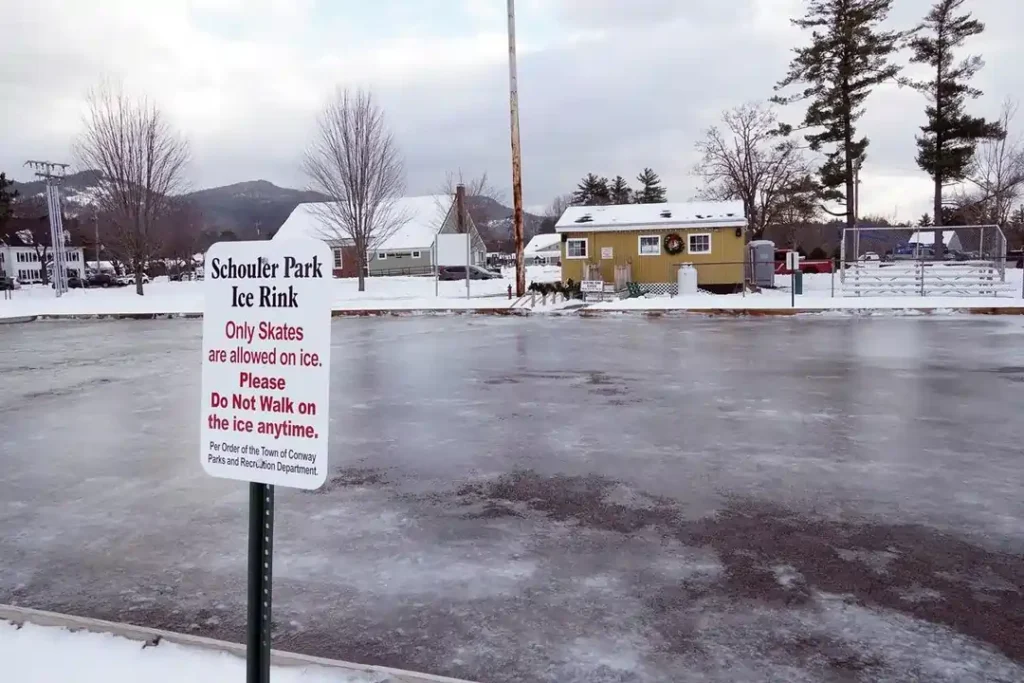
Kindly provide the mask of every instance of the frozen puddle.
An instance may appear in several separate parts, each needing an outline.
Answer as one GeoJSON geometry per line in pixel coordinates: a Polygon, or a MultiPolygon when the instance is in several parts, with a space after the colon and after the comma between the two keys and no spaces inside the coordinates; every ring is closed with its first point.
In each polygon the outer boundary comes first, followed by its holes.
{"type": "MultiPolygon", "coordinates": [[[[24,624],[21,628],[9,623],[0,623],[0,659],[4,682],[13,683],[52,683],[60,681],[75,681],[79,683],[136,683],[143,680],[149,683],[218,683],[246,680],[245,660],[231,654],[190,648],[171,643],[145,647],[138,641],[111,635],[24,624]]],[[[384,675],[356,674],[317,667],[273,667],[272,678],[275,683],[381,683],[389,679],[384,675]]]]}

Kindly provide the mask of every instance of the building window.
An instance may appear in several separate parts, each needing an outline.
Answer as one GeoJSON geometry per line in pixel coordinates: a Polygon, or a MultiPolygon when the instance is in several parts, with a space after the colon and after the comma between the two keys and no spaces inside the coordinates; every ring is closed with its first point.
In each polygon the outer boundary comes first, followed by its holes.
{"type": "Polygon", "coordinates": [[[642,256],[661,256],[661,239],[659,235],[641,235],[638,239],[638,253],[642,256]]]}
{"type": "Polygon", "coordinates": [[[333,255],[334,269],[342,269],[343,265],[342,248],[333,248],[333,255]]]}
{"type": "Polygon", "coordinates": [[[385,252],[378,252],[377,256],[378,260],[386,260],[388,256],[389,255],[385,252]]]}
{"type": "Polygon", "coordinates": [[[711,253],[711,233],[699,233],[688,235],[688,253],[693,254],[707,254],[711,253]]]}
{"type": "Polygon", "coordinates": [[[413,251],[412,254],[412,258],[417,259],[421,258],[421,252],[419,251],[413,251]]]}
{"type": "Polygon", "coordinates": [[[588,255],[588,238],[571,238],[566,240],[566,258],[571,259],[585,259],[588,255]]]}

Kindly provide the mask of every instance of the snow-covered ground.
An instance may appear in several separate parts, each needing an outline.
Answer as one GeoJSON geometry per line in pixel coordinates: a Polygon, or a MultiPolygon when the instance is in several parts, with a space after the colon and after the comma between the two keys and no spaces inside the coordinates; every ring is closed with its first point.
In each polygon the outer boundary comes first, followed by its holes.
{"type": "MultiPolygon", "coordinates": [[[[14,318],[45,315],[89,315],[199,313],[203,311],[203,282],[170,282],[163,278],[159,278],[145,288],[145,296],[136,295],[133,287],[102,289],[76,289],[57,299],[49,286],[27,286],[13,292],[10,300],[0,297],[0,318],[14,318]]],[[[378,309],[395,310],[436,310],[508,307],[512,303],[508,298],[508,287],[514,284],[514,270],[506,270],[504,279],[470,282],[470,297],[466,298],[466,281],[436,282],[430,277],[384,277],[366,279],[366,291],[358,292],[358,281],[353,278],[332,280],[334,310],[378,309]]],[[[560,272],[558,267],[530,267],[527,271],[527,283],[557,280],[560,272]]]]}
{"type": "MultiPolygon", "coordinates": [[[[0,319],[60,315],[176,314],[201,314],[203,309],[203,287],[201,282],[172,282],[159,278],[146,288],[146,296],[138,297],[132,288],[74,290],[58,300],[49,287],[31,286],[15,291],[10,300],[0,297],[0,319]]],[[[388,277],[367,279],[365,292],[359,292],[355,278],[332,280],[334,309],[338,311],[367,310],[457,310],[507,308],[514,302],[508,298],[508,286],[514,287],[514,269],[505,269],[503,279],[471,282],[468,299],[464,281],[436,283],[429,277],[388,277]]],[[[796,308],[803,311],[860,310],[894,311],[927,309],[939,311],[978,308],[1024,309],[1022,270],[1008,269],[1005,277],[1013,290],[1000,297],[965,297],[909,296],[863,297],[844,296],[838,275],[815,274],[804,276],[804,294],[796,296],[796,308]]],[[[591,303],[587,307],[599,311],[789,309],[791,305],[788,278],[782,276],[779,288],[755,293],[724,295],[705,293],[682,296],[656,296],[591,303]]],[[[550,266],[532,266],[527,269],[527,283],[558,281],[561,269],[550,266]]],[[[542,306],[539,297],[533,310],[540,312],[564,310],[565,304],[542,306]]]]}
{"type": "MultiPolygon", "coordinates": [[[[1013,286],[1013,290],[1000,297],[882,296],[843,296],[839,274],[805,274],[803,294],[796,296],[795,308],[808,311],[849,310],[885,310],[889,311],[915,309],[949,310],[977,308],[1024,308],[1022,293],[1022,269],[1007,269],[1006,281],[1013,286]]],[[[598,310],[687,310],[786,309],[791,307],[791,295],[788,276],[777,278],[778,288],[757,293],[717,295],[702,292],[694,295],[674,296],[654,296],[594,303],[590,308],[598,310]]]]}
{"type": "MultiPolygon", "coordinates": [[[[242,658],[229,654],[166,643],[144,648],[140,642],[112,635],[44,627],[26,624],[19,628],[9,623],[0,623],[0,669],[3,673],[2,680],[12,683],[54,683],[60,681],[75,681],[79,683],[182,683],[219,683],[245,680],[245,662],[242,658]]],[[[273,667],[272,678],[276,683],[374,683],[385,680],[382,676],[357,674],[319,667],[273,667]]]]}

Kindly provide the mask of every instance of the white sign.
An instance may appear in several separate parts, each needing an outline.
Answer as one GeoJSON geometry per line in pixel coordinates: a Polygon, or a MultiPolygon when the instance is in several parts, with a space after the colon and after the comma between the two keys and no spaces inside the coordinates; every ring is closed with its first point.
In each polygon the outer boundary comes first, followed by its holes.
{"type": "Polygon", "coordinates": [[[585,280],[580,282],[580,291],[586,293],[602,293],[604,290],[604,282],[602,281],[585,280]]]}
{"type": "Polygon", "coordinates": [[[786,254],[786,269],[789,271],[796,271],[800,270],[800,254],[796,251],[788,251],[786,254]]]}
{"type": "Polygon", "coordinates": [[[601,247],[601,260],[609,260],[613,259],[613,247],[601,247]]]}
{"type": "Polygon", "coordinates": [[[437,266],[469,266],[469,234],[438,234],[436,238],[437,266]]]}
{"type": "Polygon", "coordinates": [[[211,247],[205,257],[201,431],[200,459],[206,472],[217,477],[314,490],[325,482],[328,472],[328,446],[332,251],[319,240],[220,242],[211,247]]]}

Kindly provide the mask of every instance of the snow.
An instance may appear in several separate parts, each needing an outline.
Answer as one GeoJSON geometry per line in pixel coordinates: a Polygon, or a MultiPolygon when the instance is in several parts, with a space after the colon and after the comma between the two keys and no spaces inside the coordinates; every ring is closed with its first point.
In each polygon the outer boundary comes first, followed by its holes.
{"type": "MultiPolygon", "coordinates": [[[[144,288],[145,296],[136,296],[134,287],[102,289],[74,289],[58,299],[48,286],[25,286],[13,292],[10,301],[0,297],[0,319],[56,315],[200,314],[203,310],[203,283],[194,281],[170,282],[162,277],[144,288]]],[[[358,292],[358,280],[354,278],[333,279],[333,308],[338,311],[367,310],[458,310],[485,308],[507,308],[514,302],[508,299],[508,285],[516,286],[514,269],[507,269],[502,279],[470,281],[471,298],[467,298],[465,281],[437,282],[437,296],[433,277],[393,277],[367,278],[365,292],[358,292]]],[[[560,270],[556,267],[527,267],[527,283],[558,280],[560,270]]]]}
{"type": "Polygon", "coordinates": [[[545,252],[555,252],[560,251],[561,236],[558,234],[544,234],[534,236],[529,242],[524,249],[524,255],[536,255],[545,252]]]}
{"type": "MultiPolygon", "coordinates": [[[[392,207],[393,214],[407,220],[400,228],[375,248],[381,250],[411,249],[430,248],[433,244],[435,235],[440,230],[452,200],[448,195],[430,195],[426,196],[407,197],[396,200],[392,207]]],[[[304,203],[298,205],[275,235],[274,239],[285,239],[306,238],[325,239],[325,230],[315,207],[315,203],[304,203]]],[[[334,231],[327,228],[326,235],[330,236],[334,231]]]]}
{"type": "MultiPolygon", "coordinates": [[[[0,626],[0,659],[3,663],[3,680],[13,683],[48,683],[73,680],[79,683],[136,683],[141,680],[150,683],[221,683],[225,681],[241,681],[245,679],[245,660],[231,654],[181,646],[173,643],[162,643],[144,648],[140,642],[112,635],[44,627],[26,624],[20,628],[3,622],[0,626]]],[[[385,680],[381,675],[362,674],[311,666],[307,667],[273,667],[271,677],[275,683],[374,683],[385,680]]]]}
{"type": "MultiPolygon", "coordinates": [[[[164,278],[158,278],[145,288],[145,297],[136,296],[134,287],[75,290],[58,299],[48,286],[25,286],[11,293],[12,299],[0,298],[0,319],[68,315],[199,314],[203,312],[203,282],[169,282],[164,278]]],[[[470,282],[470,298],[466,298],[465,281],[438,282],[436,296],[434,278],[412,276],[367,278],[365,292],[359,292],[356,278],[333,279],[333,308],[337,311],[374,310],[400,311],[461,310],[507,308],[516,300],[508,298],[508,286],[515,287],[515,269],[505,268],[501,279],[470,282]]],[[[843,297],[837,273],[832,297],[832,277],[827,274],[809,274],[804,277],[804,294],[796,296],[796,309],[800,312],[850,311],[952,311],[981,308],[1024,309],[1024,300],[1021,296],[1023,270],[1007,269],[1006,276],[1014,291],[999,297],[930,297],[908,296],[870,297],[843,297]]],[[[675,297],[657,296],[587,303],[585,308],[597,311],[662,311],[683,310],[698,311],[723,310],[730,311],[790,309],[789,279],[784,276],[777,279],[781,287],[756,293],[721,295],[705,293],[675,297]]],[[[551,282],[560,280],[560,268],[556,266],[528,266],[525,282],[551,282]]],[[[581,302],[543,306],[538,295],[534,312],[557,311],[579,307],[581,302]]]]}
{"type": "MultiPolygon", "coordinates": [[[[934,244],[934,231],[918,231],[913,233],[908,240],[908,244],[917,244],[927,246],[934,244]]],[[[947,230],[942,233],[943,243],[948,245],[952,239],[956,236],[956,232],[952,230],[947,230]]]]}
{"type": "Polygon", "coordinates": [[[639,228],[659,229],[673,227],[745,227],[747,223],[742,202],[730,201],[726,202],[696,202],[568,207],[556,225],[557,232],[589,231],[608,231],[639,228]],[[593,220],[581,223],[577,221],[588,214],[593,220]]]}
{"type": "MultiPolygon", "coordinates": [[[[1007,268],[1005,280],[1014,287],[1007,295],[997,297],[939,296],[877,296],[865,297],[843,296],[838,272],[834,278],[835,291],[833,296],[833,276],[829,274],[804,274],[804,294],[796,296],[796,310],[814,312],[837,310],[846,311],[862,311],[879,310],[888,311],[926,309],[939,311],[984,308],[1018,308],[1024,310],[1024,299],[1021,295],[1023,270],[1007,268]]],[[[692,295],[676,296],[656,296],[598,302],[588,307],[597,310],[627,311],[642,310],[749,310],[788,309],[792,306],[788,276],[778,276],[776,280],[777,288],[756,293],[717,295],[701,292],[692,295]]]]}

